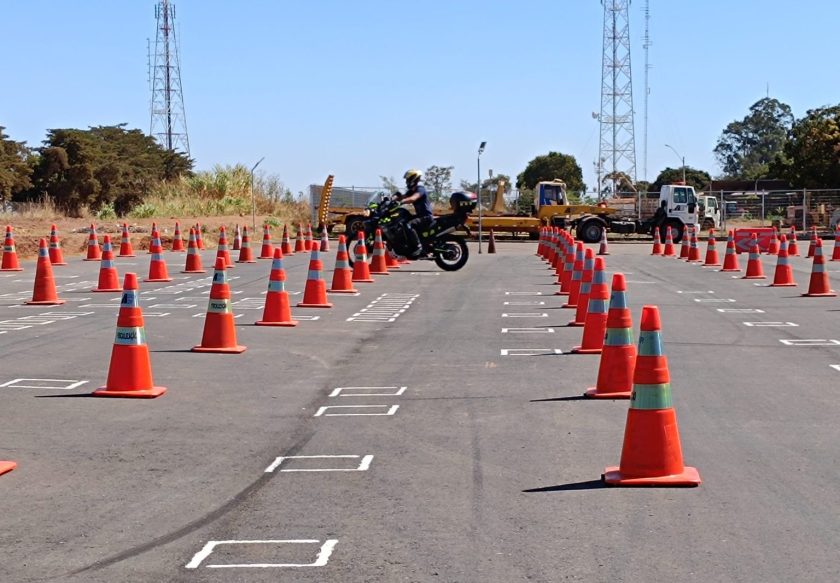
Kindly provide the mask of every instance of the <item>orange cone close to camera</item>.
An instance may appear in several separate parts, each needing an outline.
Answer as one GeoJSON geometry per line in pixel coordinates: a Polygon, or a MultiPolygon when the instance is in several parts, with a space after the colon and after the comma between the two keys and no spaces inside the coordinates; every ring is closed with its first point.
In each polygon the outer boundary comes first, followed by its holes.
{"type": "Polygon", "coordinates": [[[283,265],[283,254],[280,248],[275,247],[262,320],[255,322],[256,325],[265,326],[277,326],[292,327],[299,323],[292,319],[289,296],[285,288],[286,275],[283,265]]]}
{"type": "Polygon", "coordinates": [[[676,256],[673,239],[673,234],[671,226],[667,224],[666,229],[666,239],[664,248],[662,256],[666,257],[674,257],[676,256]]]}
{"type": "Polygon", "coordinates": [[[794,280],[792,268],[788,259],[788,249],[786,235],[781,235],[781,239],[778,252],[777,262],[774,274],[774,280],[771,286],[778,287],[788,287],[797,285],[794,280]]]}
{"type": "Polygon", "coordinates": [[[215,269],[210,293],[201,344],[192,348],[193,352],[212,353],[226,353],[237,354],[245,351],[246,347],[237,344],[235,324],[231,304],[231,294],[228,282],[225,260],[220,257],[216,257],[215,269]]]}
{"type": "Polygon", "coordinates": [[[575,318],[568,323],[568,326],[575,327],[584,326],[588,307],[589,296],[590,292],[594,269],[594,251],[590,248],[585,248],[583,269],[581,276],[581,281],[576,310],[575,318]]]}
{"type": "Polygon", "coordinates": [[[110,236],[105,234],[102,249],[102,258],[100,262],[100,269],[97,287],[91,290],[93,292],[121,292],[122,288],[120,285],[117,270],[113,262],[114,257],[110,236]]]}
{"type": "Polygon", "coordinates": [[[703,266],[714,267],[720,267],[721,265],[716,247],[716,241],[714,235],[714,229],[710,230],[710,231],[707,243],[707,249],[705,259],[703,266]]]}
{"type": "Polygon", "coordinates": [[[87,251],[87,255],[84,261],[99,261],[101,258],[101,250],[98,241],[95,225],[91,223],[89,230],[89,237],[87,251]]]}
{"type": "Polygon", "coordinates": [[[723,265],[721,272],[740,272],[740,267],[736,252],[734,240],[734,233],[731,229],[728,233],[727,239],[726,250],[723,265]]]}
{"type": "Polygon", "coordinates": [[[134,257],[136,256],[134,252],[130,237],[129,231],[127,223],[123,223],[122,227],[121,240],[119,252],[119,257],[134,257]]]}
{"type": "Polygon", "coordinates": [[[49,258],[48,244],[46,239],[41,238],[39,242],[39,250],[34,283],[32,299],[24,303],[28,305],[57,305],[64,304],[65,300],[58,299],[56,287],[49,258]]]}
{"type": "Polygon", "coordinates": [[[293,254],[294,250],[289,239],[288,228],[286,224],[284,224],[281,242],[281,249],[284,256],[293,254]]]}
{"type": "Polygon", "coordinates": [[[333,277],[331,287],[327,292],[334,293],[358,293],[357,289],[353,288],[352,284],[353,272],[349,265],[349,258],[344,235],[340,235],[339,238],[333,277]]]}
{"type": "Polygon", "coordinates": [[[194,228],[191,228],[189,232],[189,237],[185,268],[181,273],[206,273],[202,266],[201,257],[198,251],[196,232],[194,228]]]}
{"type": "Polygon", "coordinates": [[[176,220],[175,224],[171,249],[171,251],[176,252],[185,252],[186,250],[182,236],[180,227],[180,223],[176,220]]]}
{"type": "Polygon", "coordinates": [[[808,292],[802,295],[808,297],[833,297],[837,295],[830,287],[828,272],[825,269],[825,262],[822,250],[822,239],[816,238],[812,268],[810,279],[808,292]]]}
{"type": "Polygon", "coordinates": [[[150,245],[150,250],[151,256],[150,261],[149,276],[143,281],[148,282],[169,282],[173,279],[169,276],[166,263],[162,254],[163,250],[158,232],[155,229],[152,233],[150,245]]]}
{"type": "Polygon", "coordinates": [[[605,271],[605,260],[601,257],[595,257],[594,266],[588,301],[587,311],[583,331],[581,345],[572,348],[571,353],[590,354],[600,354],[602,351],[605,333],[608,310],[609,292],[605,271]]]}
{"type": "Polygon", "coordinates": [[[62,266],[67,264],[64,260],[59,238],[58,235],[56,225],[52,223],[51,228],[49,246],[49,255],[52,266],[62,266]]]}
{"type": "Polygon", "coordinates": [[[358,233],[357,243],[353,246],[354,258],[352,282],[357,283],[371,283],[375,281],[371,276],[369,266],[367,262],[367,251],[364,239],[364,232],[360,230],[358,233]]]}
{"type": "Polygon", "coordinates": [[[650,255],[663,255],[663,249],[660,237],[660,231],[659,227],[655,227],[653,235],[653,247],[650,255]]]}
{"type": "Polygon", "coordinates": [[[616,273],[612,279],[612,287],[606,323],[606,331],[603,341],[596,386],[586,390],[584,396],[594,398],[619,399],[630,398],[632,390],[633,369],[635,365],[636,348],[633,342],[631,313],[627,305],[626,292],[626,282],[624,274],[616,273]]]}
{"type": "Polygon", "coordinates": [[[702,482],[697,469],[684,465],[676,414],[673,408],[667,357],[662,353],[661,328],[658,307],[645,305],[642,312],[638,352],[633,377],[633,391],[628,412],[619,466],[605,468],[603,479],[607,484],[623,486],[697,486],[702,482]]]}
{"type": "Polygon", "coordinates": [[[389,275],[385,258],[385,247],[382,238],[381,230],[376,228],[372,258],[369,267],[370,275],[389,275]]]}
{"type": "Polygon", "coordinates": [[[297,304],[298,307],[307,308],[331,308],[332,304],[327,301],[326,288],[326,283],[322,276],[323,267],[318,246],[313,244],[310,254],[310,259],[307,279],[304,291],[303,300],[297,304]]]}
{"type": "Polygon", "coordinates": [[[753,233],[750,247],[749,256],[746,272],[742,279],[766,279],[760,257],[756,233],[753,233]]]}
{"type": "Polygon", "coordinates": [[[236,263],[255,263],[256,261],[253,255],[253,251],[250,244],[250,238],[248,232],[247,226],[243,226],[241,234],[241,243],[239,249],[240,253],[236,263]]]}

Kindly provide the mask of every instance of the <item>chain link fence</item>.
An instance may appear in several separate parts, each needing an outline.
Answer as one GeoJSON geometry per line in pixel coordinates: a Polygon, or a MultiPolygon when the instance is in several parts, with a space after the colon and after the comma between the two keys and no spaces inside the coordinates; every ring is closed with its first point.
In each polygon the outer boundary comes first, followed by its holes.
{"type": "Polygon", "coordinates": [[[700,194],[713,196],[718,200],[724,227],[729,228],[756,226],[775,226],[779,228],[794,228],[798,231],[806,231],[815,226],[819,232],[833,232],[840,221],[840,189],[800,189],[798,190],[772,191],[708,191],[700,194]]]}

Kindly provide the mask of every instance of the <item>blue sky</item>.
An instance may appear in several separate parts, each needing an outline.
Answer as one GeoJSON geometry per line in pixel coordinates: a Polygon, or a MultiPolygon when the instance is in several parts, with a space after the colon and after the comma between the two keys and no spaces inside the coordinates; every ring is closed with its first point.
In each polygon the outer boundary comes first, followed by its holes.
{"type": "MultiPolygon", "coordinates": [[[[533,157],[554,150],[576,156],[590,189],[595,182],[593,164],[598,152],[598,127],[591,115],[600,105],[602,6],[595,0],[446,1],[328,0],[175,0],[181,45],[182,77],[192,153],[199,169],[240,162],[250,165],[265,155],[261,170],[279,176],[295,193],[333,173],[338,185],[379,186],[379,175],[400,176],[409,166],[454,165],[455,185],[461,177],[475,180],[477,143],[488,141],[481,168],[516,176],[533,157]]],[[[718,173],[712,150],[726,123],[745,116],[750,105],[768,93],[791,106],[798,117],[810,108],[840,103],[836,40],[840,6],[837,1],[729,1],[651,0],[651,59],[647,177],[652,180],[666,166],[678,167],[679,158],[663,144],[670,144],[684,156],[688,165],[718,173]]],[[[154,0],[0,0],[0,48],[4,57],[0,64],[0,123],[13,138],[38,146],[47,128],[122,123],[149,131],[146,38],[155,39],[154,0]]],[[[643,179],[643,0],[634,0],[631,9],[638,177],[643,179]]]]}

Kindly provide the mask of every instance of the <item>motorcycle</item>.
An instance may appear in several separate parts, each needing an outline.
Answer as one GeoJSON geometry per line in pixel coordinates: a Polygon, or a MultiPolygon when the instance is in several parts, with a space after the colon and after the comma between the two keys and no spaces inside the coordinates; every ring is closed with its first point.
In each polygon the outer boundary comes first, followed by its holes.
{"type": "MultiPolygon", "coordinates": [[[[423,251],[418,256],[412,255],[411,242],[407,222],[415,218],[395,197],[385,196],[378,202],[372,202],[366,210],[367,216],[363,223],[364,241],[369,254],[373,248],[376,229],[380,229],[387,252],[415,260],[433,260],[444,271],[455,271],[463,267],[468,259],[469,253],[465,238],[453,232],[465,225],[467,218],[477,204],[476,194],[456,191],[450,198],[452,213],[435,217],[429,225],[417,231],[423,251]]],[[[349,234],[355,238],[348,242],[348,252],[350,264],[354,263],[359,242],[356,234],[349,234]]]]}

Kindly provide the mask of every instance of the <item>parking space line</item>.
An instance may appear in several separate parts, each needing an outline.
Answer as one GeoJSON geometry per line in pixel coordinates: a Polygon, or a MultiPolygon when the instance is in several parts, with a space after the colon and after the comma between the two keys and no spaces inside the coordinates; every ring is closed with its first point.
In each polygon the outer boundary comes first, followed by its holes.
{"type": "Polygon", "coordinates": [[[788,346],[836,346],[840,345],[840,340],[830,339],[781,339],[778,341],[788,346]]]}
{"type": "Polygon", "coordinates": [[[358,455],[315,455],[293,456],[279,456],[266,469],[263,473],[272,473],[279,469],[284,461],[288,460],[305,459],[362,459],[356,468],[281,468],[278,472],[360,472],[368,470],[374,457],[372,454],[362,456],[358,455]]]}
{"type": "Polygon", "coordinates": [[[762,322],[743,322],[744,325],[750,327],[798,327],[798,324],[790,322],[772,322],[768,321],[762,322]]]}
{"type": "MultiPolygon", "coordinates": [[[[261,544],[268,545],[291,544],[319,544],[321,540],[301,539],[290,539],[288,540],[234,540],[208,541],[202,549],[194,555],[185,568],[190,569],[197,569],[204,560],[208,558],[218,545],[254,545],[261,544]]],[[[304,564],[300,563],[273,563],[229,564],[207,564],[206,568],[292,568],[321,567],[326,565],[339,539],[327,539],[321,546],[313,563],[304,564]]]]}
{"type": "Polygon", "coordinates": [[[406,386],[384,386],[380,387],[337,387],[327,396],[332,397],[342,396],[342,397],[365,396],[401,396],[407,388],[406,386]],[[393,390],[393,392],[369,392],[372,391],[387,391],[389,390],[393,390]],[[368,391],[359,393],[353,392],[351,391],[368,391]]]}
{"type": "Polygon", "coordinates": [[[505,349],[501,349],[500,354],[502,356],[531,356],[554,355],[559,355],[563,354],[562,349],[536,348],[509,348],[505,349]]]}
{"type": "Polygon", "coordinates": [[[518,333],[555,333],[554,328],[502,328],[500,333],[509,333],[513,334],[518,333]]]}
{"type": "Polygon", "coordinates": [[[315,417],[326,416],[393,416],[399,408],[399,405],[336,405],[332,406],[321,406],[313,416],[315,417]],[[327,410],[332,409],[371,409],[373,408],[389,408],[387,412],[381,413],[327,413],[327,410]]]}

